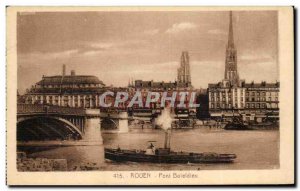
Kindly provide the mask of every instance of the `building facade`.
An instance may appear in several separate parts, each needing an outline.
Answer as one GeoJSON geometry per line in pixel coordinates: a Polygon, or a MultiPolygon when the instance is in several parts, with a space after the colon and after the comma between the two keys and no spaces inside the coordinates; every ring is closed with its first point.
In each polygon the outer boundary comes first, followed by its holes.
{"type": "Polygon", "coordinates": [[[209,102],[209,110],[211,117],[216,118],[223,118],[242,115],[243,119],[247,121],[252,121],[261,122],[267,118],[277,120],[279,119],[279,90],[280,86],[279,82],[271,83],[262,82],[260,83],[244,83],[239,87],[230,87],[222,86],[222,83],[216,84],[209,84],[208,92],[209,102]]]}
{"type": "Polygon", "coordinates": [[[69,107],[74,107],[95,108],[99,107],[99,96],[105,91],[103,82],[94,76],[84,75],[76,75],[75,71],[71,71],[71,75],[66,75],[65,70],[66,70],[64,65],[62,75],[50,76],[43,76],[42,80],[38,82],[29,89],[24,96],[25,103],[30,104],[46,104],[62,106],[69,107]]]}
{"type": "Polygon", "coordinates": [[[228,43],[226,48],[225,69],[224,79],[220,82],[215,84],[209,84],[208,87],[209,113],[212,118],[223,118],[237,116],[242,116],[244,121],[251,121],[262,122],[263,120],[270,119],[279,120],[279,89],[280,85],[279,82],[273,83],[268,83],[264,82],[258,83],[245,83],[245,80],[241,80],[239,77],[237,65],[237,51],[234,44],[233,29],[232,14],[230,11],[230,17],[228,39],[228,43]]]}

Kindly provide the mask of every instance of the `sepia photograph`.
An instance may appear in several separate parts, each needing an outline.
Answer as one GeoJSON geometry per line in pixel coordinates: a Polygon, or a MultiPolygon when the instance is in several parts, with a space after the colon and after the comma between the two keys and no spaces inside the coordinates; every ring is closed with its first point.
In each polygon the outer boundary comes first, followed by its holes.
{"type": "MultiPolygon", "coordinates": [[[[68,8],[8,7],[8,24],[13,32],[8,34],[8,75],[8,157],[13,157],[9,161],[8,174],[35,176],[45,176],[68,172],[71,179],[73,173],[91,173],[87,178],[95,175],[92,183],[83,181],[83,184],[108,184],[117,181],[124,185],[131,185],[130,181],[141,181],[137,184],[183,184],[212,184],[219,179],[219,184],[236,183],[229,176],[226,182],[223,174],[216,180],[202,177],[207,173],[243,173],[250,172],[249,181],[237,181],[236,184],[247,183],[270,184],[293,183],[293,121],[293,96],[294,87],[293,65],[293,11],[292,7],[224,8],[128,8],[68,8]],[[261,173],[279,174],[284,177],[262,182],[269,176],[262,175],[261,183],[255,175],[261,173]],[[107,182],[99,179],[107,176],[107,182]],[[285,169],[289,173],[281,173],[285,169]],[[96,173],[100,173],[97,180],[96,173]]],[[[10,181],[14,184],[34,184],[34,182],[18,180],[10,181]]]]}

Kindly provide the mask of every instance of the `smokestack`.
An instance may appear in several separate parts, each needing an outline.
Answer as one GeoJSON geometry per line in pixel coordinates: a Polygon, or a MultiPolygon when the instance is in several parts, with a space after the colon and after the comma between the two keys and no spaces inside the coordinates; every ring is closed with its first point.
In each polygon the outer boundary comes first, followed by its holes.
{"type": "Polygon", "coordinates": [[[169,129],[165,131],[165,135],[164,148],[166,149],[170,149],[170,138],[171,134],[170,133],[170,129],[169,129]]]}
{"type": "Polygon", "coordinates": [[[170,149],[170,144],[171,136],[171,132],[170,131],[172,130],[168,129],[167,132],[168,130],[168,149],[170,149]]]}
{"type": "Polygon", "coordinates": [[[75,70],[71,70],[71,76],[75,76],[75,70]]]}
{"type": "Polygon", "coordinates": [[[164,144],[164,148],[167,149],[168,147],[168,133],[169,132],[165,131],[165,137],[164,144]]]}
{"type": "Polygon", "coordinates": [[[63,64],[62,75],[63,76],[65,76],[66,72],[66,68],[65,64],[63,64]]]}

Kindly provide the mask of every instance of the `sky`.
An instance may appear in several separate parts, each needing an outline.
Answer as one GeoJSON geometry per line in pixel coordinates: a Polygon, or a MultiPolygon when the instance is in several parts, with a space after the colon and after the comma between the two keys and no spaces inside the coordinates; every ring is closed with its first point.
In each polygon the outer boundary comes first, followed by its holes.
{"type": "MultiPolygon", "coordinates": [[[[139,80],[172,81],[176,79],[182,51],[189,51],[192,85],[196,88],[207,88],[208,83],[215,83],[221,81],[224,77],[226,44],[228,40],[229,12],[221,11],[212,11],[208,12],[202,11],[169,12],[165,11],[129,12],[119,12],[51,12],[19,13],[17,23],[18,90],[22,93],[40,80],[42,76],[61,75],[62,71],[62,64],[66,65],[67,73],[74,69],[77,75],[95,75],[107,85],[122,86],[127,86],[129,79],[139,80]]],[[[277,11],[233,11],[233,23],[234,39],[237,50],[239,76],[247,82],[259,82],[263,81],[274,82],[279,79],[278,68],[278,48],[277,11]]]]}

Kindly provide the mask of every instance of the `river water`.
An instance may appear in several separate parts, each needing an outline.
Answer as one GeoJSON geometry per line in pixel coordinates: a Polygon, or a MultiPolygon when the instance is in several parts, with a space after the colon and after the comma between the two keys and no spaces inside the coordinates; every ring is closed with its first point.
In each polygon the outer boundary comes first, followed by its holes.
{"type": "Polygon", "coordinates": [[[131,128],[128,133],[102,133],[103,141],[103,146],[82,146],[62,147],[31,153],[27,157],[52,158],[66,158],[68,162],[68,167],[70,171],[77,165],[89,162],[96,162],[99,170],[188,170],[223,169],[267,169],[279,167],[279,130],[260,130],[238,131],[228,131],[221,129],[211,129],[203,127],[192,129],[176,129],[172,130],[171,141],[171,149],[175,151],[202,152],[233,153],[237,155],[236,161],[231,164],[162,164],[140,163],[129,162],[119,163],[108,161],[104,159],[104,147],[116,148],[118,146],[125,149],[146,149],[148,141],[156,141],[155,146],[162,147],[164,140],[164,132],[159,129],[151,129],[131,128]]]}

